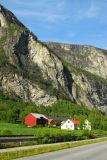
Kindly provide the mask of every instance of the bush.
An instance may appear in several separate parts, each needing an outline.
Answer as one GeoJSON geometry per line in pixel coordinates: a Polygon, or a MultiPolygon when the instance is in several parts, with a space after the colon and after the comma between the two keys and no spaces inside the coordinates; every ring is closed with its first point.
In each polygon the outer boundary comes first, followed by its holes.
{"type": "Polygon", "coordinates": [[[96,137],[94,133],[94,132],[86,130],[78,130],[74,131],[70,130],[63,130],[56,128],[38,128],[35,134],[35,136],[39,139],[37,140],[39,144],[42,143],[49,143],[62,142],[71,141],[82,140],[87,139],[94,138],[96,137]]]}

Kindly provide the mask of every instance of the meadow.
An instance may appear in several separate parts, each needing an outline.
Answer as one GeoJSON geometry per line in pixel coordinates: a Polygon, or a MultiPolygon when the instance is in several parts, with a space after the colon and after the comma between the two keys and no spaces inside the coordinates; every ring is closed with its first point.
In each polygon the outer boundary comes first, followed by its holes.
{"type": "Polygon", "coordinates": [[[22,124],[18,124],[8,123],[0,122],[0,136],[18,136],[27,135],[25,136],[32,135],[32,137],[35,133],[35,130],[37,129],[33,128],[29,128],[25,126],[22,124]]]}
{"type": "Polygon", "coordinates": [[[49,137],[66,136],[80,136],[97,135],[106,135],[107,133],[107,131],[95,130],[90,131],[84,130],[73,130],[75,131],[69,130],[61,130],[60,127],[50,128],[46,126],[46,127],[41,126],[35,127],[27,127],[23,124],[16,124],[10,123],[0,122],[0,136],[35,136],[40,138],[41,137],[49,137]]]}
{"type": "Polygon", "coordinates": [[[4,143],[0,143],[0,148],[4,148],[15,147],[28,145],[43,144],[55,143],[60,142],[77,141],[82,140],[93,139],[101,137],[107,137],[107,131],[97,130],[87,131],[89,130],[62,130],[58,127],[55,128],[43,127],[42,126],[30,128],[27,127],[23,124],[18,124],[6,123],[0,122],[0,136],[5,138],[6,137],[21,137],[32,136],[36,138],[35,140],[31,140],[22,142],[23,141],[15,142],[15,141],[11,143],[6,142],[4,143]]]}

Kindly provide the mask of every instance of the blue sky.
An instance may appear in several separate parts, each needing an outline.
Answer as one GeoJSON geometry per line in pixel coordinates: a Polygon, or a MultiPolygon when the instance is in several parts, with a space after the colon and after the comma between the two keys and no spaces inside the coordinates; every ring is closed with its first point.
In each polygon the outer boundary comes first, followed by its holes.
{"type": "Polygon", "coordinates": [[[38,38],[39,39],[43,41],[50,41],[61,42],[77,44],[86,44],[93,45],[100,48],[104,48],[107,49],[107,0],[0,0],[1,4],[12,11],[24,25],[26,25],[38,38]]]}

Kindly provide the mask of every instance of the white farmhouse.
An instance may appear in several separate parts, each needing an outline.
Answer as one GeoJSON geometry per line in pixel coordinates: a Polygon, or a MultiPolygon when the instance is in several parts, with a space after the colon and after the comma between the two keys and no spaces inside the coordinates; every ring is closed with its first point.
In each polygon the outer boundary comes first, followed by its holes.
{"type": "Polygon", "coordinates": [[[90,123],[87,119],[84,121],[83,128],[83,129],[90,130],[91,130],[91,121],[90,123]]]}
{"type": "Polygon", "coordinates": [[[68,120],[62,123],[61,124],[61,129],[73,130],[77,130],[78,128],[79,123],[80,125],[80,121],[73,119],[72,120],[68,119],[68,120]]]}

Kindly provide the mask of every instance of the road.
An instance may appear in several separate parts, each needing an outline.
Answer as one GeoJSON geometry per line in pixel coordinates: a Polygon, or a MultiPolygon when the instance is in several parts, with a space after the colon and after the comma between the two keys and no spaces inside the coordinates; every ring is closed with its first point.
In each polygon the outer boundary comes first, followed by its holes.
{"type": "Polygon", "coordinates": [[[107,141],[103,142],[101,142],[87,145],[74,148],[68,149],[66,149],[58,151],[47,153],[42,154],[29,157],[17,159],[18,160],[107,160],[107,141]]]}

